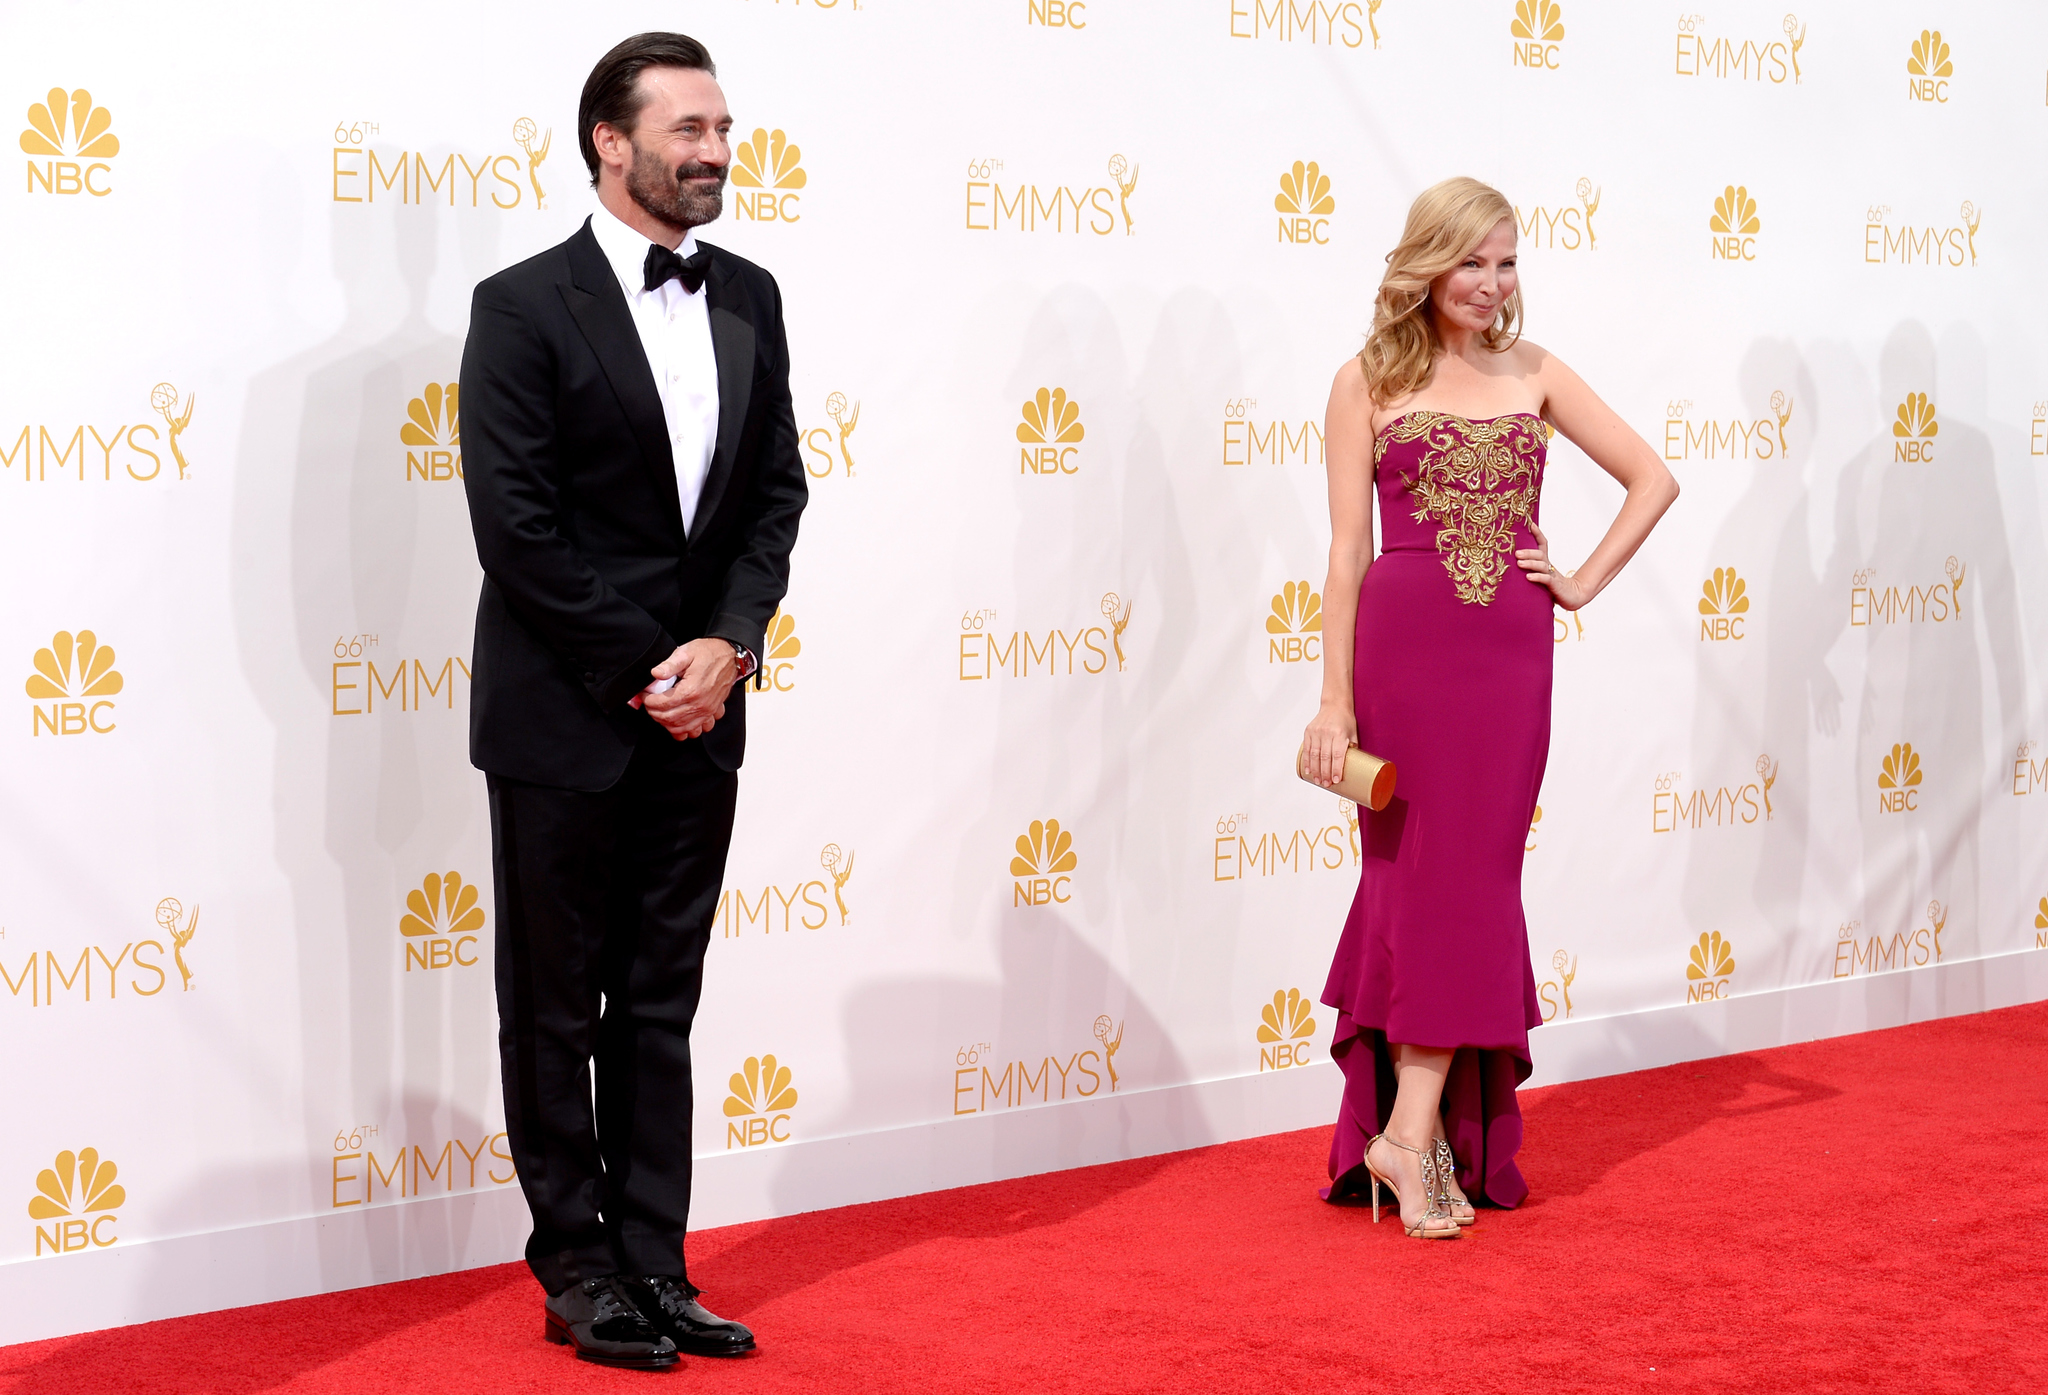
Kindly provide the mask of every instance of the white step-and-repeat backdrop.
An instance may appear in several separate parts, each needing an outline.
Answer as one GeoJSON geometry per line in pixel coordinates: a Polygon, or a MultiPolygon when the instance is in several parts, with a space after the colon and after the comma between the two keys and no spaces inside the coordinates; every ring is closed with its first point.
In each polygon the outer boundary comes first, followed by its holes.
{"type": "MultiPolygon", "coordinates": [[[[754,711],[738,828],[698,1027],[698,1150],[765,1178],[805,1142],[936,1138],[994,1115],[1023,1156],[1108,1101],[1246,1077],[1255,1092],[1326,1060],[1330,1013],[1314,1004],[1355,877],[1355,813],[1291,778],[1288,761],[1319,686],[1326,388],[1362,337],[1376,280],[1413,194],[1454,172],[1494,181],[1517,208],[1529,334],[1576,367],[1670,463],[1686,493],[1616,587],[1556,625],[1556,733],[1525,880],[1545,1018],[1613,1020],[2048,946],[2047,373],[2035,287],[2048,219],[2048,15],[2030,6],[1727,2],[1696,14],[1582,0],[721,0],[595,13],[518,1],[494,7],[15,6],[0,81],[20,134],[4,205],[7,368],[0,385],[4,837],[0,837],[0,1037],[11,1065],[0,1154],[0,1262],[21,1292],[88,1256],[312,1221],[373,1251],[406,1208],[511,1187],[495,1054],[488,821],[465,743],[476,566],[462,493],[457,370],[474,283],[570,234],[593,206],[573,129],[579,86],[600,52],[637,28],[684,27],[712,48],[742,140],[717,241],[765,264],[784,287],[810,506],[754,711]]],[[[1559,440],[1544,515],[1562,556],[1583,556],[1609,521],[1620,491],[1559,440]]],[[[123,1314],[174,1310],[181,1276],[161,1265],[123,1314]]],[[[345,1280],[280,1260],[271,1292],[345,1280]]],[[[901,1190],[896,1168],[867,1163],[853,1195],[901,1190]]]]}

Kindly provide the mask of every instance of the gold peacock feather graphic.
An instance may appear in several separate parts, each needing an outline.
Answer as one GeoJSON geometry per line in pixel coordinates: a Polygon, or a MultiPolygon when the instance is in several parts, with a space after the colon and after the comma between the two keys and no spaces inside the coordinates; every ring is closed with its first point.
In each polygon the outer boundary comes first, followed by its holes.
{"type": "Polygon", "coordinates": [[[1909,393],[1898,409],[1892,429],[1895,437],[1905,439],[1930,439],[1938,435],[1939,427],[1935,407],[1926,393],[1909,393]]]}
{"type": "Polygon", "coordinates": [[[1313,1035],[1317,1026],[1311,1014],[1311,1004],[1296,988],[1274,993],[1272,1002],[1261,1007],[1261,1022],[1256,1039],[1263,1044],[1302,1039],[1313,1035]]]}
{"type": "Polygon", "coordinates": [[[1744,186],[1730,185],[1715,200],[1714,213],[1710,221],[1710,230],[1721,234],[1744,235],[1757,233],[1760,229],[1760,220],[1757,215],[1757,205],[1744,186]]]}
{"type": "Polygon", "coordinates": [[[802,653],[802,643],[796,632],[796,622],[793,615],[779,608],[771,617],[764,633],[764,663],[797,658],[802,653]]]}
{"type": "Polygon", "coordinates": [[[1736,968],[1731,944],[1717,931],[1710,934],[1703,933],[1689,952],[1689,963],[1686,976],[1690,981],[1724,977],[1733,973],[1736,968]]]}
{"type": "Polygon", "coordinates": [[[455,446],[460,444],[458,407],[460,383],[429,383],[421,395],[410,400],[407,409],[407,420],[401,427],[400,436],[403,444],[416,447],[455,446]]]}
{"type": "Polygon", "coordinates": [[[1329,177],[1321,172],[1317,163],[1296,161],[1290,170],[1280,177],[1280,192],[1275,199],[1275,209],[1281,213],[1317,216],[1334,213],[1336,206],[1329,177]]]}
{"type": "Polygon", "coordinates": [[[111,133],[111,116],[107,108],[94,106],[90,92],[82,87],[67,94],[62,88],[51,88],[44,102],[31,105],[27,114],[29,128],[21,133],[19,147],[29,155],[72,156],[83,158],[111,158],[120,152],[120,139],[111,133]]]}
{"type": "Polygon", "coordinates": [[[1909,743],[1896,743],[1883,760],[1878,785],[1883,789],[1904,789],[1920,786],[1923,778],[1920,758],[1909,743]]]}
{"type": "Polygon", "coordinates": [[[733,1073],[729,1082],[730,1093],[723,1105],[723,1113],[730,1118],[785,1112],[798,1104],[798,1094],[791,1084],[793,1072],[772,1054],[746,1058],[742,1072],[733,1073]]]}
{"type": "Polygon", "coordinates": [[[101,1158],[96,1149],[86,1148],[75,1153],[65,1150],[56,1155],[53,1167],[40,1170],[36,1180],[37,1195],[29,1201],[28,1212],[32,1220],[51,1220],[73,1215],[113,1211],[125,1203],[125,1188],[116,1181],[118,1170],[113,1162],[101,1158]]]}
{"type": "Polygon", "coordinates": [[[1556,0],[1517,0],[1511,31],[1513,37],[1547,43],[1561,41],[1566,36],[1561,16],[1561,7],[1556,0]]]}
{"type": "Polygon", "coordinates": [[[1924,77],[1946,78],[1953,75],[1950,46],[1944,41],[1940,31],[1923,30],[1922,34],[1913,42],[1907,68],[1909,74],[1924,77]]]}
{"type": "Polygon", "coordinates": [[[1698,612],[1704,616],[1746,614],[1751,606],[1746,591],[1746,584],[1732,567],[1718,567],[1704,584],[1702,598],[1698,603],[1698,612]]]}
{"type": "Polygon", "coordinates": [[[800,189],[807,185],[807,175],[800,165],[801,148],[787,140],[784,130],[757,128],[749,140],[735,148],[731,180],[735,186],[751,188],[800,189]]]}
{"type": "Polygon", "coordinates": [[[1021,443],[1075,443],[1084,439],[1085,429],[1080,421],[1078,404],[1067,397],[1063,388],[1042,388],[1022,406],[1022,421],[1016,429],[1016,438],[1021,443]]]}
{"type": "Polygon", "coordinates": [[[38,649],[32,662],[36,672],[26,680],[26,694],[36,700],[114,696],[123,690],[123,676],[114,668],[115,652],[111,646],[99,644],[93,631],[83,630],[76,633],[56,632],[49,647],[38,649]]]}
{"type": "Polygon", "coordinates": [[[2038,929],[2048,929],[2048,896],[2043,896],[2040,900],[2034,926],[2038,929]]]}
{"type": "Polygon", "coordinates": [[[1019,835],[1015,845],[1017,854],[1009,864],[1012,876],[1023,877],[1046,876],[1073,871],[1078,866],[1071,832],[1062,828],[1057,819],[1033,820],[1026,834],[1019,835]]]}
{"type": "Polygon", "coordinates": [[[1271,612],[1265,622],[1266,632],[1276,635],[1322,632],[1322,598],[1312,590],[1308,581],[1287,582],[1281,592],[1274,596],[1271,603],[1271,612]]]}
{"type": "Polygon", "coordinates": [[[400,929],[403,936],[455,935],[475,931],[485,924],[485,913],[478,903],[478,888],[473,884],[466,884],[457,871],[444,874],[428,874],[419,888],[407,893],[408,913],[401,917],[400,929]],[[445,928],[441,922],[444,909],[446,917],[445,928]]]}

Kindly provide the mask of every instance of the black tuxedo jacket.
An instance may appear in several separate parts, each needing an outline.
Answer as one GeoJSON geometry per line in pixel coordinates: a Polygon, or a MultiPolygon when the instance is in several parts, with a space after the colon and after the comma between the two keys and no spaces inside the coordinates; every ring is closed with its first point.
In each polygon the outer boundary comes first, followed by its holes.
{"type": "MultiPolygon", "coordinates": [[[[718,378],[719,420],[714,453],[688,533],[681,517],[670,441],[654,379],[619,282],[587,224],[566,242],[484,281],[476,288],[461,368],[459,403],[465,486],[483,581],[475,632],[471,696],[471,759],[489,774],[585,792],[607,789],[621,777],[636,746],[671,740],[628,701],[679,643],[708,635],[740,643],[764,660],[764,629],[786,591],[790,555],[807,495],[788,386],[788,356],[778,286],[764,269],[714,246],[705,285],[718,378]]],[[[729,695],[725,715],[701,739],[705,753],[720,769],[737,770],[745,753],[744,685],[729,695]]]]}

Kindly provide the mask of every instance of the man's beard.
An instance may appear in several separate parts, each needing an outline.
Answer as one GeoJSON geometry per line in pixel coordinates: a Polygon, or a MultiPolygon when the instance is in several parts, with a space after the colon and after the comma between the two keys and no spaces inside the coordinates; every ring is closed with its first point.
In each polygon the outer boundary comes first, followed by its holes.
{"type": "Polygon", "coordinates": [[[630,197],[650,215],[668,225],[685,229],[710,223],[721,216],[725,169],[691,162],[673,169],[665,160],[634,145],[634,159],[624,185],[630,197]],[[693,189],[682,181],[702,176],[716,176],[718,185],[710,190],[693,189]]]}

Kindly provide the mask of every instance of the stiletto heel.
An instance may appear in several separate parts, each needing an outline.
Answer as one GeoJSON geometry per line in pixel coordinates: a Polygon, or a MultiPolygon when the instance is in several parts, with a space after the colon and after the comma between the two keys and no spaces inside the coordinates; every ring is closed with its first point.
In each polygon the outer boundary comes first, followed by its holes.
{"type": "Polygon", "coordinates": [[[1437,1137],[1434,1141],[1434,1149],[1440,1193],[1438,1199],[1445,1212],[1461,1228],[1476,1223],[1476,1211],[1468,1200],[1460,1201],[1449,1196],[1449,1185],[1455,1174],[1455,1157],[1447,1141],[1437,1137]],[[1462,1207],[1466,1214],[1460,1216],[1457,1211],[1462,1207]]]}
{"type": "Polygon", "coordinates": [[[1422,1174],[1422,1187],[1426,1208],[1418,1224],[1412,1227],[1402,1218],[1403,1233],[1410,1238],[1455,1239],[1462,1235],[1462,1229],[1439,1202],[1443,1187],[1438,1175],[1435,1149],[1419,1150],[1400,1143],[1383,1133],[1368,1140],[1365,1162],[1372,1185],[1374,1225],[1379,1221],[1379,1186],[1384,1182],[1395,1194],[1397,1211],[1401,1200],[1401,1189],[1391,1177],[1385,1176],[1371,1163],[1370,1147],[1381,1140],[1416,1155],[1422,1174]]]}

